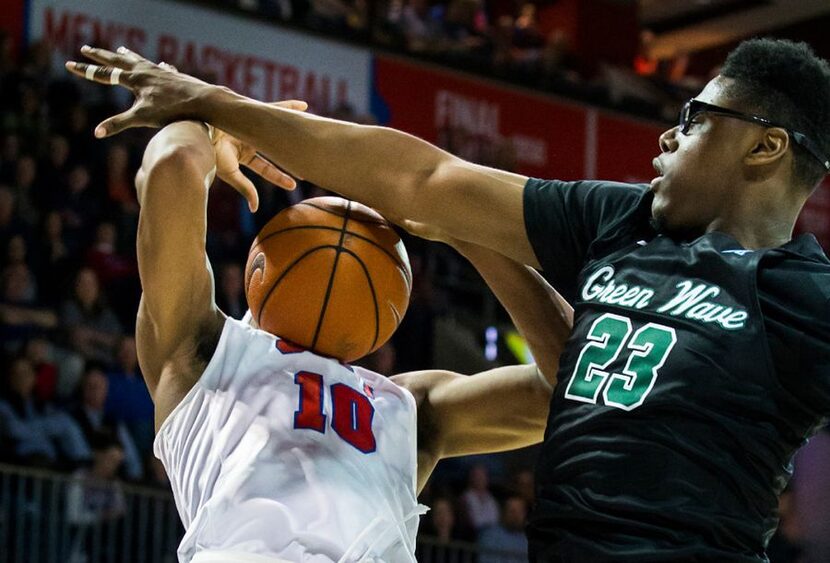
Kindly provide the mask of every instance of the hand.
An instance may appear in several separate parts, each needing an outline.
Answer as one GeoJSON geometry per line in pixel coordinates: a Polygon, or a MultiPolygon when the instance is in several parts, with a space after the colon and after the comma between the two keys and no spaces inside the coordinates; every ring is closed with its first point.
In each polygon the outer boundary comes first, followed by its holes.
{"type": "Polygon", "coordinates": [[[156,64],[123,47],[118,48],[117,53],[102,49],[85,46],[80,51],[99,65],[68,61],[65,66],[69,71],[88,80],[109,85],[119,85],[130,90],[136,96],[133,105],[126,111],[102,121],[95,129],[95,136],[101,138],[111,136],[131,127],[160,127],[177,120],[188,119],[201,119],[198,109],[198,101],[216,86],[204,82],[186,74],[177,72],[170,65],[156,64]]]}
{"type": "MultiPolygon", "coordinates": [[[[92,81],[112,85],[120,85],[131,90],[136,96],[133,106],[128,110],[104,121],[95,128],[95,136],[101,138],[116,134],[128,128],[140,126],[160,127],[179,118],[193,117],[197,112],[191,108],[196,100],[213,86],[186,74],[178,72],[174,67],[165,63],[156,64],[123,47],[118,49],[118,53],[84,46],[81,53],[102,65],[94,65],[69,61],[65,67],[71,72],[92,81]]],[[[293,189],[297,186],[294,180],[256,152],[254,148],[217,129],[213,129],[212,141],[216,156],[217,176],[230,185],[247,199],[250,211],[258,209],[258,195],[254,186],[241,172],[239,165],[244,165],[268,181],[285,189],[293,189]]],[[[304,112],[308,107],[305,102],[291,100],[273,105],[304,112]]]]}
{"type": "MultiPolygon", "coordinates": [[[[258,194],[254,185],[240,170],[240,163],[271,183],[284,189],[293,190],[296,186],[295,180],[290,176],[279,169],[272,163],[256,152],[253,147],[218,129],[212,128],[212,139],[216,161],[216,172],[217,176],[239,192],[248,202],[249,209],[254,213],[258,207],[258,194]]],[[[308,105],[304,102],[292,100],[273,104],[278,106],[301,111],[305,110],[308,105]]]]}

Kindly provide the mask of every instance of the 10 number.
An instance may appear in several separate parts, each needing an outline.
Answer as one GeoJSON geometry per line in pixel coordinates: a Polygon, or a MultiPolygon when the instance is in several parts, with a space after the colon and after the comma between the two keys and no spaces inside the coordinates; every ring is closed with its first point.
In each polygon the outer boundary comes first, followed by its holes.
{"type": "MultiPolygon", "coordinates": [[[[330,386],[332,405],[331,427],[339,437],[363,453],[370,453],[376,451],[376,442],[372,429],[372,422],[374,414],[374,407],[366,396],[345,384],[337,383],[330,386]]],[[[295,374],[295,382],[299,387],[299,408],[294,414],[294,428],[314,430],[325,434],[327,416],[324,412],[324,390],[323,375],[315,373],[302,371],[295,374]]]]}

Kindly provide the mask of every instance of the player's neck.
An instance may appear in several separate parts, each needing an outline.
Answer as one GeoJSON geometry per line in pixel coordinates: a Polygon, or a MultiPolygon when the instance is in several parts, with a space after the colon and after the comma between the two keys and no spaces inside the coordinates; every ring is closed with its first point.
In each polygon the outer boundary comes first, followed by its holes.
{"type": "Polygon", "coordinates": [[[740,193],[707,227],[706,232],[718,231],[728,234],[734,238],[746,249],[774,248],[783,245],[791,239],[796,220],[806,200],[806,195],[795,193],[791,190],[777,189],[769,185],[757,184],[746,187],[742,198],[740,193]]]}

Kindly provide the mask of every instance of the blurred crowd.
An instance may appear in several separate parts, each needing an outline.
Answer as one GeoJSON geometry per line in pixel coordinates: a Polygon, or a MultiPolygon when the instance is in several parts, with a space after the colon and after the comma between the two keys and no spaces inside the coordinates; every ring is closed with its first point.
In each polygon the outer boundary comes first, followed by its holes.
{"type": "Polygon", "coordinates": [[[541,17],[555,2],[518,0],[202,0],[207,3],[229,6],[283,22],[343,38],[348,38],[421,58],[575,98],[658,119],[674,119],[681,104],[698,92],[711,76],[690,72],[689,57],[684,54],[660,61],[650,53],[655,34],[647,30],[630,29],[631,40],[595,38],[599,41],[635,45],[629,60],[600,60],[577,49],[572,26],[556,17],[541,17]]]}

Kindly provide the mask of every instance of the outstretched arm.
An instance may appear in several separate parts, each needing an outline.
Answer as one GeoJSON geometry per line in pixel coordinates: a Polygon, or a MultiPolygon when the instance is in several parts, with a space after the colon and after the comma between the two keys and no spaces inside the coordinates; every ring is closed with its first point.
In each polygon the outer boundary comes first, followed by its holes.
{"type": "Polygon", "coordinates": [[[104,66],[70,62],[66,67],[73,72],[105,84],[120,83],[134,92],[137,101],[129,111],[106,120],[96,131],[96,135],[107,136],[133,126],[156,126],[186,117],[205,120],[254,146],[288,172],[370,206],[382,213],[436,225],[452,237],[494,249],[523,263],[539,266],[525,232],[523,212],[523,188],[527,177],[472,164],[455,157],[413,136],[387,128],[363,126],[303,114],[271,106],[154,64],[123,48],[114,53],[101,49],[84,48],[83,54],[104,66]]]}
{"type": "Polygon", "coordinates": [[[406,388],[413,394],[418,406],[418,491],[424,486],[438,461],[443,458],[511,450],[540,442],[543,438],[552,388],[544,379],[535,365],[518,365],[498,368],[470,376],[447,371],[431,370],[401,374],[391,378],[393,382],[406,388]]]}
{"type": "Polygon", "coordinates": [[[560,355],[570,334],[573,323],[573,310],[566,300],[550,286],[538,272],[494,251],[472,244],[459,241],[451,241],[452,246],[468,259],[477,270],[510,316],[516,328],[525,339],[539,369],[549,384],[555,387],[560,355]]]}
{"type": "MultiPolygon", "coordinates": [[[[441,458],[514,449],[540,442],[544,434],[552,389],[555,384],[560,354],[570,333],[573,316],[572,308],[535,271],[490,250],[455,241],[454,245],[474,264],[510,315],[515,325],[526,339],[538,365],[502,367],[471,376],[436,370],[409,373],[393,377],[394,381],[410,390],[418,402],[418,465],[419,487],[423,486],[435,465],[441,458]]],[[[417,234],[420,229],[405,225],[417,234]]]]}

